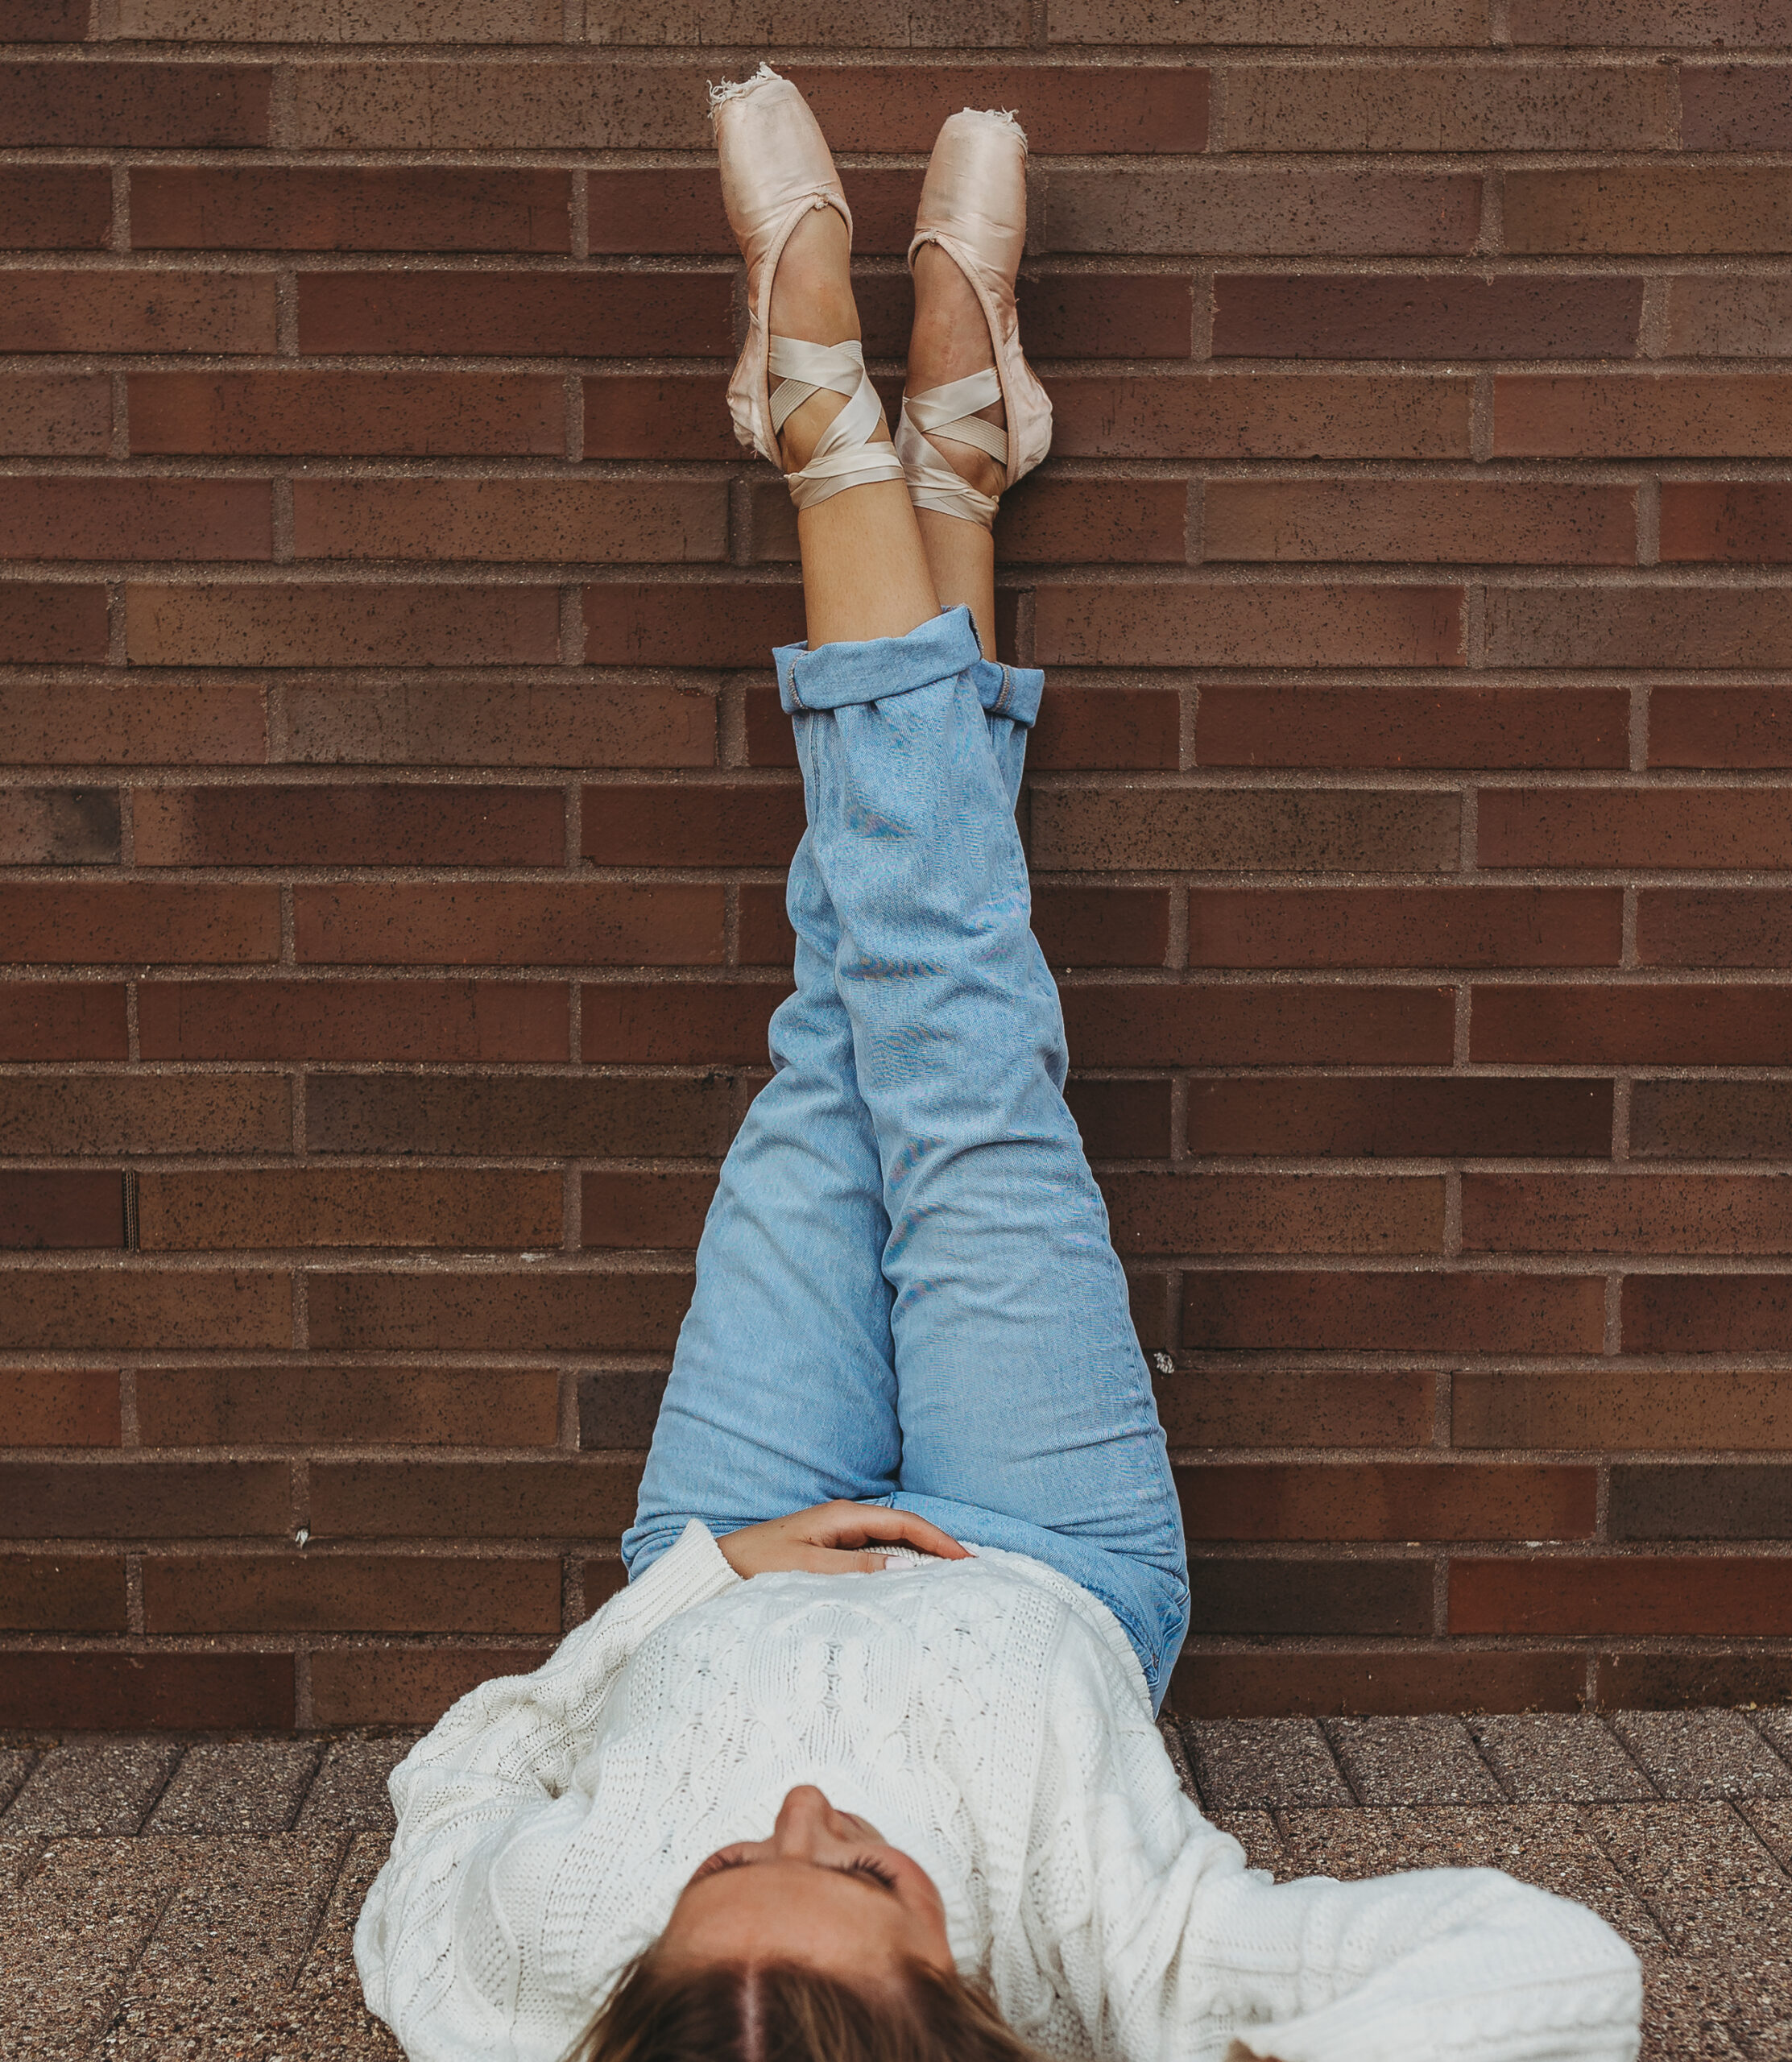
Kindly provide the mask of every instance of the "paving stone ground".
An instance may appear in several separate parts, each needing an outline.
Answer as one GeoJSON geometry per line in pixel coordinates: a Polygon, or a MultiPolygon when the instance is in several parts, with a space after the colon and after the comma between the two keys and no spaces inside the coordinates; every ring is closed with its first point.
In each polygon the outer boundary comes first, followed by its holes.
{"type": "MultiPolygon", "coordinates": [[[[1166,1721],[1166,1740],[1186,1786],[1258,1866],[1283,1878],[1321,1872],[1346,1878],[1412,1866],[1492,1865],[1594,1907],[1637,1947],[1646,1969],[1645,2062],[1792,2062],[1792,1712],[1713,1712],[1319,1720],[1166,1721]]],[[[385,1778],[416,1733],[360,1732],[324,1737],[0,1736],[0,2059],[36,2062],[398,2062],[400,2051],[362,2006],[350,1950],[354,1918],[391,1839],[385,1778]]]]}

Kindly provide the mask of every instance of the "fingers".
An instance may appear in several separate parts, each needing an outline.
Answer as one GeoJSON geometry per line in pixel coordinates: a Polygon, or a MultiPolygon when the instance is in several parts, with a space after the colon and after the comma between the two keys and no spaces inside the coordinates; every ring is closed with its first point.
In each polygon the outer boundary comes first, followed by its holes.
{"type": "Polygon", "coordinates": [[[904,1544],[939,1558],[954,1559],[969,1557],[968,1551],[958,1541],[917,1514],[882,1506],[838,1503],[819,1508],[817,1524],[807,1534],[814,1543],[846,1547],[878,1542],[904,1544]]]}

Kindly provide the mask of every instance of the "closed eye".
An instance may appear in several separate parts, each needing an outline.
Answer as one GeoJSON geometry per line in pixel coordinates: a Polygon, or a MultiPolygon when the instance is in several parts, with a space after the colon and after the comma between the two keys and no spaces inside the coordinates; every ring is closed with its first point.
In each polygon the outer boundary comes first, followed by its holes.
{"type": "MultiPolygon", "coordinates": [[[[814,1865],[830,1867],[837,1873],[859,1877],[894,1894],[897,1882],[894,1871],[868,1855],[845,1865],[819,1864],[814,1865]]],[[[690,1880],[693,1883],[728,1869],[751,1865],[752,1857],[722,1853],[710,1857],[697,1870],[690,1880]]]]}

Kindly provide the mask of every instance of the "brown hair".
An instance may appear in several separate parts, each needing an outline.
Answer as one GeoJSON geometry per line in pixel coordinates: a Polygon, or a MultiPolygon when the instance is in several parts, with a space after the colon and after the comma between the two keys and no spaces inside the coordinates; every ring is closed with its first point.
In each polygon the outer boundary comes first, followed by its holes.
{"type": "Polygon", "coordinates": [[[991,2003],[959,1977],[913,1961],[904,1963],[890,1987],[872,1994],[793,1961],[713,1964],[697,1971],[660,1972],[649,1952],[634,1964],[596,2019],[573,2062],[1040,2062],[1040,2058],[1008,2027],[991,2003]]]}

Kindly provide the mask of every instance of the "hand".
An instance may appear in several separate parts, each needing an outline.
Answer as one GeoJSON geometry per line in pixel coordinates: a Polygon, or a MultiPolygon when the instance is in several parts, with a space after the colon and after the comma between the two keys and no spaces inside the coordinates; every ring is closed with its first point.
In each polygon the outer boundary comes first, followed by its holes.
{"type": "Polygon", "coordinates": [[[826,1573],[871,1571],[884,1568],[887,1557],[875,1549],[875,1542],[906,1546],[945,1559],[970,1558],[965,1546],[917,1515],[883,1506],[838,1500],[724,1534],[716,1543],[737,1574],[749,1578],[758,1574],[794,1571],[826,1573]]]}

